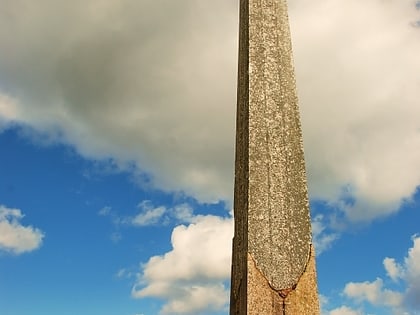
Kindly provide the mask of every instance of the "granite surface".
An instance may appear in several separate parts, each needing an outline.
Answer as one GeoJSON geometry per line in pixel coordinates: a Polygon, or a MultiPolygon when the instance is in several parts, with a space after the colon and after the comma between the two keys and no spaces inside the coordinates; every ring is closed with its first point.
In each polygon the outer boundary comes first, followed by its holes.
{"type": "MultiPolygon", "coordinates": [[[[232,283],[231,290],[231,314],[287,314],[285,313],[264,313],[253,312],[257,301],[268,297],[254,294],[262,284],[254,281],[263,279],[268,286],[262,292],[268,288],[283,301],[287,295],[298,287],[298,283],[303,276],[311,259],[311,229],[301,128],[293,65],[290,35],[286,0],[240,0],[240,32],[238,82],[237,127],[235,173],[235,196],[234,200],[235,232],[233,243],[232,283]],[[256,271],[262,278],[255,277],[256,271]]],[[[312,286],[317,297],[316,274],[314,269],[312,286]]],[[[309,314],[319,314],[319,310],[309,314]]],[[[276,305],[275,298],[271,304],[276,305]]]]}

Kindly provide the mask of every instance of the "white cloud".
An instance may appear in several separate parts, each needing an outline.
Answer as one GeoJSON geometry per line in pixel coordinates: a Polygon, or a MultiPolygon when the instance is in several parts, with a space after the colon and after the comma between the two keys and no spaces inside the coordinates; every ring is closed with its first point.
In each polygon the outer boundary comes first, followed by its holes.
{"type": "Polygon", "coordinates": [[[24,226],[19,222],[24,216],[20,209],[13,209],[0,205],[0,250],[16,254],[20,254],[38,249],[41,245],[45,234],[40,230],[31,226],[24,226]]]}
{"type": "Polygon", "coordinates": [[[409,249],[408,254],[408,255],[405,259],[404,264],[405,262],[405,268],[407,269],[407,273],[408,277],[413,278],[419,277],[420,275],[420,235],[416,235],[412,237],[413,243],[413,247],[409,249]]]}
{"type": "Polygon", "coordinates": [[[359,302],[367,302],[376,306],[388,307],[396,314],[418,314],[420,310],[420,236],[413,236],[413,246],[408,251],[403,263],[396,262],[395,259],[388,257],[384,259],[384,266],[388,276],[393,280],[401,279],[405,288],[402,292],[391,290],[386,288],[382,279],[378,278],[372,282],[367,281],[363,282],[351,282],[346,285],[343,292],[347,297],[359,302]]]}
{"type": "Polygon", "coordinates": [[[119,221],[124,222],[128,222],[131,224],[139,226],[143,226],[161,224],[165,225],[172,221],[179,223],[190,223],[194,221],[197,217],[193,213],[193,209],[188,203],[184,203],[178,204],[172,207],[160,206],[154,206],[150,200],[144,200],[137,205],[137,207],[141,212],[134,217],[126,219],[119,219],[119,221]]]}
{"type": "Polygon", "coordinates": [[[152,207],[150,201],[144,201],[140,203],[139,202],[138,207],[141,211],[141,212],[132,219],[131,223],[135,225],[142,226],[152,225],[158,223],[162,217],[167,211],[166,207],[162,206],[156,207],[152,207]]]}
{"type": "Polygon", "coordinates": [[[352,298],[359,301],[367,301],[373,305],[382,306],[386,306],[397,307],[401,305],[403,297],[401,293],[384,288],[382,279],[378,278],[372,282],[351,282],[346,285],[344,289],[344,293],[347,297],[352,298]]]}
{"type": "Polygon", "coordinates": [[[180,298],[170,299],[168,303],[162,308],[161,313],[164,314],[196,314],[201,311],[206,310],[210,311],[223,309],[228,301],[228,292],[223,284],[217,285],[202,285],[186,286],[184,287],[178,286],[180,298]]]}
{"type": "MultiPolygon", "coordinates": [[[[0,32],[0,92],[2,99],[17,100],[3,102],[0,111],[3,120],[12,120],[49,134],[49,138],[72,144],[84,157],[114,159],[121,168],[135,164],[143,185],[150,184],[160,189],[184,192],[203,201],[232,200],[235,93],[237,48],[237,1],[216,0],[209,2],[187,0],[180,3],[167,0],[123,1],[77,0],[67,5],[50,0],[32,1],[5,1],[0,12],[0,29],[11,29],[15,32],[0,32]]],[[[368,220],[395,212],[404,198],[409,198],[420,183],[420,174],[416,171],[420,161],[419,105],[420,91],[419,28],[412,27],[411,22],[418,20],[419,13],[411,0],[399,1],[295,0],[289,2],[311,196],[329,201],[341,209],[352,221],[368,220]],[[354,204],[342,203],[345,196],[355,200],[354,204]]]]}
{"type": "Polygon", "coordinates": [[[135,276],[135,273],[132,271],[126,268],[121,268],[116,272],[115,277],[121,279],[129,279],[135,276]]]}
{"type": "Polygon", "coordinates": [[[330,315],[362,315],[362,314],[359,310],[355,310],[350,308],[346,306],[342,306],[340,307],[330,311],[329,314],[330,315]]]}
{"type": "Polygon", "coordinates": [[[98,211],[98,215],[103,216],[108,216],[112,214],[112,208],[110,206],[106,206],[102,208],[98,211]]]}
{"type": "MultiPolygon", "coordinates": [[[[3,52],[0,58],[0,93],[4,98],[12,96],[17,99],[16,121],[49,134],[51,139],[74,145],[81,154],[89,158],[114,158],[121,167],[135,161],[141,174],[146,173],[155,187],[166,190],[183,191],[205,201],[213,201],[231,198],[233,178],[233,155],[236,67],[236,44],[237,32],[236,1],[217,0],[210,2],[187,0],[180,3],[169,0],[119,1],[77,0],[68,5],[49,0],[41,0],[35,5],[29,0],[2,3],[0,15],[0,29],[15,29],[14,35],[0,32],[0,48],[3,52]]],[[[7,120],[10,115],[3,109],[0,114],[7,120]]]]}
{"type": "Polygon", "coordinates": [[[404,261],[404,266],[405,274],[404,279],[407,284],[407,290],[404,303],[410,308],[420,311],[420,236],[413,236],[413,247],[409,249],[408,255],[404,261]]]}
{"type": "Polygon", "coordinates": [[[186,202],[184,203],[177,204],[172,207],[162,206],[164,205],[156,206],[154,205],[151,200],[143,200],[137,204],[138,213],[133,216],[122,216],[110,206],[105,206],[98,211],[98,215],[111,218],[112,222],[118,230],[111,235],[111,239],[115,242],[118,242],[122,236],[119,232],[119,229],[121,225],[147,226],[154,225],[166,225],[171,222],[178,223],[191,223],[198,217],[194,215],[192,206],[186,202]]]}
{"type": "Polygon", "coordinates": [[[395,262],[395,259],[387,257],[386,257],[383,262],[383,264],[388,276],[394,281],[396,281],[400,278],[401,278],[403,271],[401,266],[395,262]]]}
{"type": "MultiPolygon", "coordinates": [[[[2,1],[0,13],[0,30],[14,30],[0,34],[0,130],[14,122],[48,135],[47,139],[72,144],[85,158],[112,159],[121,169],[134,164],[141,184],[169,191],[181,191],[202,201],[228,200],[232,199],[235,93],[236,77],[237,1],[154,0],[132,1],[75,0],[67,3],[50,0],[2,1]]],[[[311,196],[337,206],[353,221],[368,220],[395,212],[404,198],[409,198],[420,183],[420,135],[418,122],[420,91],[419,29],[409,26],[411,22],[419,19],[412,0],[368,1],[324,0],[317,1],[295,0],[289,3],[311,196]]],[[[145,288],[134,291],[152,294],[151,288],[177,277],[171,274],[169,279],[156,282],[151,270],[187,250],[174,241],[174,251],[150,260],[144,270],[145,288]]],[[[315,234],[319,253],[330,246],[336,236],[326,232],[325,223],[315,221],[315,234]]],[[[166,212],[158,206],[137,216],[140,225],[162,220],[166,212]]],[[[173,236],[199,234],[194,227],[206,225],[197,221],[187,227],[174,229],[173,236]]],[[[407,258],[405,282],[416,279],[416,269],[409,264],[417,258],[407,258]]],[[[408,300],[415,304],[418,291],[415,282],[410,282],[408,300]]],[[[193,221],[188,211],[177,209],[173,215],[193,221]]],[[[182,297],[174,300],[186,304],[191,294],[186,288],[182,297]]],[[[374,281],[361,288],[379,291],[374,281]]],[[[194,272],[200,264],[191,252],[194,272]]],[[[177,282],[178,288],[182,277],[196,279],[184,271],[177,282]]],[[[175,293],[162,289],[155,292],[165,292],[172,299],[175,293]]],[[[198,245],[197,252],[204,254],[198,245]]]]}
{"type": "Polygon", "coordinates": [[[322,294],[319,294],[319,300],[321,312],[321,315],[328,315],[326,311],[326,306],[328,305],[329,299],[328,297],[322,294]]]}
{"type": "Polygon", "coordinates": [[[167,302],[162,309],[162,313],[169,314],[196,314],[203,310],[224,308],[228,300],[228,292],[223,283],[230,277],[231,249],[231,242],[233,235],[233,220],[214,216],[197,216],[189,226],[177,226],[173,231],[171,240],[173,249],[164,255],[151,257],[147,263],[142,266],[137,282],[132,291],[133,296],[138,298],[147,297],[155,297],[164,298],[167,302]]]}
{"type": "Polygon", "coordinates": [[[297,80],[300,96],[311,197],[328,200],[341,208],[352,221],[368,220],[397,211],[403,198],[409,198],[420,183],[420,173],[416,171],[420,161],[420,141],[419,122],[420,76],[420,59],[416,57],[420,53],[419,29],[409,25],[420,16],[411,0],[367,1],[326,0],[319,1],[297,0],[290,2],[291,23],[297,72],[297,80]],[[341,202],[344,197],[354,199],[354,204],[341,202]]]}
{"type": "Polygon", "coordinates": [[[339,237],[338,233],[331,232],[327,231],[327,226],[328,222],[324,222],[324,215],[318,214],[313,218],[312,222],[312,226],[313,240],[317,256],[319,255],[332,246],[333,242],[337,240],[339,237]]]}
{"type": "Polygon", "coordinates": [[[178,221],[183,222],[191,222],[194,220],[193,209],[189,204],[185,203],[181,204],[176,206],[172,209],[173,215],[178,221]]]}
{"type": "Polygon", "coordinates": [[[1,132],[12,124],[18,115],[17,111],[18,111],[16,103],[16,100],[15,100],[8,96],[2,94],[1,91],[1,87],[0,89],[0,132],[1,132]]]}

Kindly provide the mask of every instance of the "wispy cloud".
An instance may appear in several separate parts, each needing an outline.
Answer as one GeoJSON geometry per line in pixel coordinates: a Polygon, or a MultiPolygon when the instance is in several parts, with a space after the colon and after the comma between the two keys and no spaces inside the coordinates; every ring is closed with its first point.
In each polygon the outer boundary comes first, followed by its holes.
{"type": "Polygon", "coordinates": [[[115,276],[120,279],[129,279],[135,277],[136,274],[135,273],[133,270],[125,268],[121,268],[116,272],[115,276]]]}
{"type": "Polygon", "coordinates": [[[111,215],[112,208],[110,206],[106,206],[102,208],[98,211],[98,215],[103,216],[107,216],[111,215]]]}
{"type": "Polygon", "coordinates": [[[339,233],[330,231],[329,226],[329,222],[325,219],[325,215],[319,214],[313,218],[312,223],[313,242],[315,246],[316,254],[319,255],[330,248],[333,244],[339,237],[339,233]]]}
{"type": "Polygon", "coordinates": [[[104,207],[98,211],[98,215],[108,217],[110,217],[114,225],[118,227],[126,225],[142,226],[159,225],[166,225],[170,223],[192,223],[197,217],[193,212],[193,207],[187,203],[182,203],[174,205],[170,207],[162,205],[156,206],[149,200],[143,200],[137,204],[136,208],[138,213],[133,216],[124,216],[118,213],[118,211],[109,206],[104,207]]]}
{"type": "Polygon", "coordinates": [[[165,206],[153,207],[150,202],[151,201],[142,201],[138,206],[138,208],[142,211],[130,220],[133,225],[142,226],[144,226],[156,224],[158,223],[167,211],[167,209],[165,206]]]}
{"type": "Polygon", "coordinates": [[[176,206],[172,208],[171,212],[172,216],[178,220],[179,222],[190,223],[188,222],[193,222],[195,217],[193,212],[193,208],[187,203],[183,203],[183,204],[176,205],[176,206]]]}
{"type": "Polygon", "coordinates": [[[29,226],[22,225],[20,221],[24,216],[20,209],[8,208],[0,204],[0,251],[4,251],[15,254],[20,254],[38,249],[42,245],[42,241],[45,235],[40,229],[29,226]]]}

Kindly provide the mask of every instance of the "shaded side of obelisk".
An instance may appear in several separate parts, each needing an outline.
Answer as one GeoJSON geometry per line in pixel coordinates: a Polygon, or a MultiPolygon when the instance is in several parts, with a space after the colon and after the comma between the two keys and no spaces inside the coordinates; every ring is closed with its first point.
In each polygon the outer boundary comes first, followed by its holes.
{"type": "Polygon", "coordinates": [[[314,252],[311,237],[311,229],[301,128],[293,65],[290,35],[286,0],[240,0],[240,17],[237,124],[235,170],[235,196],[234,200],[235,232],[233,248],[230,315],[269,315],[273,314],[290,315],[317,315],[319,311],[314,252]]]}

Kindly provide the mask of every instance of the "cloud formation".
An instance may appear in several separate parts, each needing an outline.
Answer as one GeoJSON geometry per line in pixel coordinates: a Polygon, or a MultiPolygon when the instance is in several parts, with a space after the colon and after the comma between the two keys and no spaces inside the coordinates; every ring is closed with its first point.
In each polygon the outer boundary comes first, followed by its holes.
{"type": "Polygon", "coordinates": [[[167,210],[166,207],[162,206],[158,207],[152,207],[150,203],[151,202],[146,201],[139,204],[137,207],[141,209],[141,213],[140,213],[134,217],[131,221],[131,223],[135,225],[142,226],[152,225],[158,223],[167,210]]]}
{"type": "Polygon", "coordinates": [[[43,134],[43,138],[72,145],[86,158],[113,159],[122,168],[133,163],[146,180],[142,184],[169,191],[182,191],[203,201],[229,200],[232,190],[236,63],[236,1],[217,0],[210,2],[188,0],[181,3],[166,0],[124,1],[75,1],[70,4],[49,0],[42,0],[36,4],[27,0],[17,1],[2,1],[0,16],[0,29],[14,29],[14,32],[0,32],[0,48],[3,52],[0,58],[0,115],[3,127],[12,124],[23,125],[43,134]]]}
{"type": "Polygon", "coordinates": [[[190,223],[195,221],[197,217],[194,215],[192,206],[187,203],[182,203],[174,205],[170,207],[162,205],[155,206],[151,200],[143,200],[137,204],[138,213],[133,216],[122,216],[110,206],[105,206],[98,211],[98,216],[109,217],[114,225],[118,228],[122,225],[133,225],[138,227],[156,225],[165,225],[173,222],[177,224],[184,223],[190,223]]]}
{"type": "Polygon", "coordinates": [[[150,200],[145,200],[136,205],[140,212],[132,218],[128,218],[120,220],[120,221],[132,224],[138,226],[143,226],[159,224],[166,224],[172,221],[179,223],[189,223],[193,222],[196,218],[193,213],[193,208],[187,203],[183,203],[172,206],[174,207],[159,206],[155,207],[150,200]]]}
{"type": "Polygon", "coordinates": [[[328,230],[328,222],[325,222],[324,215],[318,213],[313,219],[311,223],[312,225],[313,242],[315,246],[316,254],[319,255],[323,252],[329,249],[335,241],[339,238],[339,234],[328,230]]]}
{"type": "MultiPolygon", "coordinates": [[[[41,132],[47,140],[69,143],[87,158],[112,159],[122,168],[135,165],[141,184],[169,191],[181,191],[202,201],[232,200],[233,157],[237,44],[237,1],[218,0],[210,2],[188,0],[180,3],[167,0],[131,2],[127,1],[74,1],[70,4],[49,0],[34,2],[24,0],[20,2],[5,0],[0,13],[0,29],[14,31],[0,33],[0,130],[16,124],[41,132]]],[[[353,221],[369,220],[397,211],[402,200],[409,198],[420,183],[420,175],[415,170],[420,161],[419,105],[420,93],[419,29],[412,24],[420,18],[412,0],[398,1],[294,0],[289,3],[311,197],[328,201],[342,211],[353,221]]]]}
{"type": "Polygon", "coordinates": [[[394,291],[383,288],[383,283],[382,279],[378,278],[372,282],[365,281],[367,282],[355,283],[351,282],[347,284],[344,289],[344,293],[345,295],[358,301],[366,301],[372,304],[372,305],[381,306],[397,307],[397,306],[401,305],[402,299],[402,294],[394,291]]]}
{"type": "Polygon", "coordinates": [[[366,302],[376,306],[387,307],[396,314],[417,314],[420,310],[420,248],[420,236],[413,236],[413,247],[410,248],[407,255],[402,263],[398,263],[394,258],[385,257],[383,263],[388,276],[394,281],[401,281],[405,289],[402,291],[398,291],[389,289],[384,286],[384,281],[379,277],[375,281],[355,282],[351,282],[346,285],[343,291],[344,295],[353,300],[359,303],[366,302]]]}
{"type": "MultiPolygon", "coordinates": [[[[69,143],[85,158],[111,160],[122,169],[128,168],[138,175],[139,184],[168,191],[182,192],[203,202],[232,199],[237,43],[237,1],[216,0],[210,1],[185,0],[179,3],[171,0],[109,1],[3,0],[0,18],[0,131],[15,125],[40,133],[45,141],[69,143]]],[[[412,0],[368,1],[326,0],[290,0],[289,6],[303,125],[305,149],[311,198],[326,201],[353,221],[371,220],[397,211],[402,201],[409,198],[420,183],[420,174],[417,170],[420,163],[420,88],[419,28],[413,26],[420,16],[412,0]]],[[[224,305],[227,294],[222,284],[230,267],[229,248],[220,247],[230,243],[231,220],[204,216],[195,223],[186,211],[176,214],[192,224],[175,228],[173,232],[173,251],[150,259],[145,265],[132,295],[149,296],[168,298],[164,312],[192,312],[209,304],[202,296],[211,297],[211,305],[224,305]],[[190,272],[177,268],[178,274],[168,274],[164,267],[185,254],[190,258],[190,272]],[[211,252],[216,254],[208,276],[200,270],[208,265],[200,259],[211,252]],[[201,240],[192,251],[182,245],[192,240],[193,236],[201,240]],[[154,270],[162,270],[167,277],[162,280],[154,270]],[[192,296],[196,296],[196,304],[191,301],[192,296]]],[[[320,251],[328,247],[336,236],[326,233],[324,220],[314,230],[320,251]]],[[[155,209],[138,217],[139,225],[162,219],[165,215],[155,209]]],[[[404,278],[410,284],[404,301],[414,305],[419,289],[412,282],[404,278]]],[[[400,277],[388,260],[388,271],[395,278],[400,277]]],[[[364,288],[380,289],[378,282],[368,282],[364,288]]],[[[1,224],[10,227],[10,217],[1,224]]]]}
{"type": "Polygon", "coordinates": [[[397,281],[398,279],[402,277],[403,271],[401,267],[396,262],[394,258],[390,258],[386,257],[383,262],[384,267],[387,273],[387,276],[391,278],[393,281],[397,281]]]}
{"type": "Polygon", "coordinates": [[[20,254],[38,249],[42,245],[42,241],[45,235],[40,229],[29,226],[25,226],[20,223],[20,221],[24,216],[21,211],[22,210],[16,209],[8,208],[0,204],[0,250],[14,254],[20,254]]]}
{"type": "Polygon", "coordinates": [[[230,217],[225,219],[214,216],[197,216],[189,226],[181,225],[176,227],[173,231],[171,239],[173,249],[164,255],[151,257],[148,262],[141,266],[141,271],[138,276],[137,282],[132,291],[132,295],[137,298],[148,297],[155,297],[167,300],[162,310],[162,314],[197,314],[206,310],[219,310],[224,308],[228,302],[228,292],[225,282],[230,278],[231,242],[233,235],[233,221],[230,217]]]}
{"type": "Polygon", "coordinates": [[[340,209],[353,221],[368,220],[397,211],[402,200],[411,196],[420,182],[420,173],[415,171],[420,162],[419,102],[420,96],[420,76],[420,59],[416,57],[420,53],[419,30],[412,23],[420,18],[420,11],[416,10],[414,1],[384,1],[378,0],[362,1],[330,0],[316,1],[297,0],[289,2],[298,86],[300,97],[311,197],[327,200],[340,209]]]}
{"type": "MultiPolygon", "coordinates": [[[[395,263],[396,270],[399,272],[394,276],[400,279],[406,283],[407,289],[404,296],[404,305],[409,308],[416,310],[420,312],[420,236],[415,236],[412,238],[413,242],[413,247],[409,249],[408,254],[404,259],[403,263],[395,263]]],[[[388,274],[390,269],[387,269],[388,274]]]]}
{"type": "Polygon", "coordinates": [[[362,315],[362,313],[360,311],[352,309],[346,306],[342,306],[340,307],[330,311],[328,314],[329,315],[362,315]]]}

